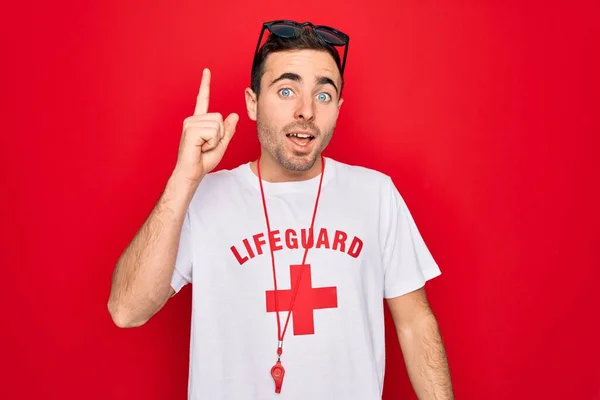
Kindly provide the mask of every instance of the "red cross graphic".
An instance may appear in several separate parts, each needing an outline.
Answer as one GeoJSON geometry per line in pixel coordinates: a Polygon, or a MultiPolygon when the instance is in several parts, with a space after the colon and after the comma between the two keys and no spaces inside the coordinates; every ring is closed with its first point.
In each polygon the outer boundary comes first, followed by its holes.
{"type": "MultiPolygon", "coordinates": [[[[314,334],[314,318],[313,313],[315,309],[333,308],[337,308],[337,294],[336,287],[330,287],[312,288],[310,264],[304,265],[290,265],[291,285],[291,289],[283,290],[278,290],[278,295],[279,311],[290,311],[289,307],[292,298],[293,292],[297,285],[300,272],[303,270],[292,311],[294,335],[301,335],[314,334]]],[[[275,290],[266,291],[267,312],[276,312],[275,299],[275,290]]],[[[287,317],[282,315],[282,329],[287,317]]]]}

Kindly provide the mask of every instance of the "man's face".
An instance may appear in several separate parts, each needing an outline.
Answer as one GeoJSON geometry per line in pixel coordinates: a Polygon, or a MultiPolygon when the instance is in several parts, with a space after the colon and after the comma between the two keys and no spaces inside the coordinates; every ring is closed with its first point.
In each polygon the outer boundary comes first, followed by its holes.
{"type": "Polygon", "coordinates": [[[323,51],[307,50],[297,50],[270,54],[265,62],[265,72],[262,78],[260,95],[257,101],[253,93],[247,92],[247,101],[250,117],[256,120],[259,140],[264,151],[278,163],[285,168],[292,171],[306,171],[311,168],[331,139],[336,123],[340,107],[343,101],[338,97],[341,86],[341,78],[337,67],[331,55],[323,51]]]}

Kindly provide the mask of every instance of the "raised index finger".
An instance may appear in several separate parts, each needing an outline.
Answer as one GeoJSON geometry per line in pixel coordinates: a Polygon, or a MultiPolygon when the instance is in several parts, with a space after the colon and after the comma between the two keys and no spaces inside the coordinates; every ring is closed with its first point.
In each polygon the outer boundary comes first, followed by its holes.
{"type": "Polygon", "coordinates": [[[198,94],[195,108],[194,115],[199,115],[206,114],[208,111],[210,92],[210,82],[211,74],[209,68],[204,68],[200,88],[198,94]]]}

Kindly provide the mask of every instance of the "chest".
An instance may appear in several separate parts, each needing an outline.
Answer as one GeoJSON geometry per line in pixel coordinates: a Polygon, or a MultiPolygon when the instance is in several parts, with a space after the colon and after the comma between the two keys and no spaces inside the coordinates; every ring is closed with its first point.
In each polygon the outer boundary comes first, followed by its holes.
{"type": "MultiPolygon", "coordinates": [[[[232,303],[248,313],[275,311],[277,297],[280,311],[295,298],[295,309],[306,310],[308,316],[316,309],[336,308],[366,295],[367,290],[379,290],[383,275],[381,264],[380,240],[376,214],[366,201],[344,201],[338,196],[331,196],[323,192],[313,223],[314,195],[266,197],[268,225],[260,196],[240,195],[223,198],[217,203],[192,217],[192,238],[194,245],[194,261],[193,274],[194,284],[203,287],[202,291],[212,293],[212,298],[232,303]]],[[[306,329],[311,330],[311,324],[307,322],[306,329]]]]}

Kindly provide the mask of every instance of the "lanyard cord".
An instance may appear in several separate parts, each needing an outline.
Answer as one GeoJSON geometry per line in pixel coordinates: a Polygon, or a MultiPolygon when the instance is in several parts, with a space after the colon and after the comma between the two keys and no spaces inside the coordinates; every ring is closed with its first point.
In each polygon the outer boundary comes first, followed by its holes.
{"type": "MultiPolygon", "coordinates": [[[[269,240],[269,247],[271,256],[274,285],[275,306],[277,318],[278,340],[278,348],[277,350],[278,358],[280,358],[282,351],[283,341],[292,312],[304,268],[301,268],[297,283],[295,288],[292,288],[292,296],[290,301],[290,305],[285,325],[282,333],[280,320],[277,283],[273,247],[271,241],[271,232],[265,197],[260,170],[260,157],[257,163],[257,169],[264,211],[267,227],[267,233],[269,240]]],[[[314,241],[315,240],[313,231],[321,190],[323,179],[325,163],[325,158],[321,155],[321,159],[322,163],[320,180],[314,208],[309,234],[309,238],[314,241]]],[[[310,246],[307,245],[303,256],[302,265],[305,265],[306,259],[310,246]]]]}

